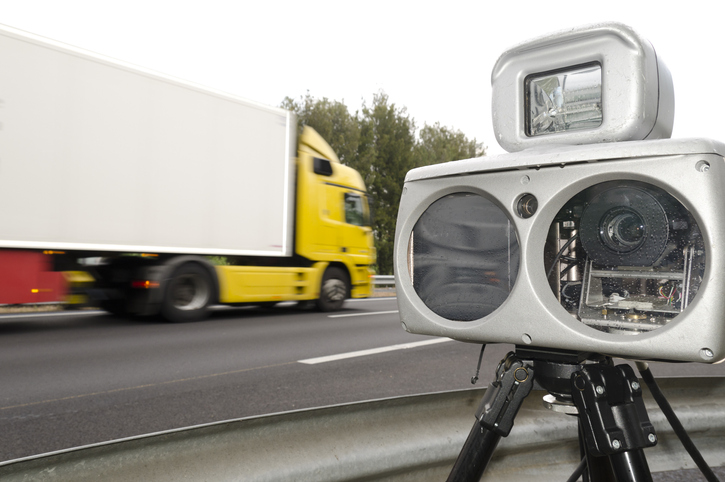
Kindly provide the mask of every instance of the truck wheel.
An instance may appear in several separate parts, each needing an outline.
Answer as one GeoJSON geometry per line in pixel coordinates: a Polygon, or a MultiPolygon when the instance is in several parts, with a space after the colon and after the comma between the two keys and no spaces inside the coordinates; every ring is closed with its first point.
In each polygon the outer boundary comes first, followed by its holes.
{"type": "Polygon", "coordinates": [[[347,274],[340,268],[333,267],[327,269],[324,274],[321,285],[320,294],[317,304],[319,310],[324,312],[340,310],[350,290],[350,285],[347,274]]]}
{"type": "Polygon", "coordinates": [[[186,263],[177,268],[167,283],[165,294],[162,304],[161,312],[165,319],[172,322],[188,322],[199,321],[208,317],[208,308],[211,302],[214,290],[211,276],[205,268],[195,263],[186,263]]]}

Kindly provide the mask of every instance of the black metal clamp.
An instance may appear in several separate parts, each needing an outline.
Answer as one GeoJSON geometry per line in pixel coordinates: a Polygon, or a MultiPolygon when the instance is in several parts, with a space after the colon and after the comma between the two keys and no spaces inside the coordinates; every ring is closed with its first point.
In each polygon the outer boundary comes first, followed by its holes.
{"type": "Polygon", "coordinates": [[[476,420],[449,476],[448,481],[479,481],[501,437],[509,434],[513,426],[514,419],[523,401],[532,389],[534,380],[533,373],[533,368],[522,361],[512,352],[507,355],[498,366],[496,373],[496,379],[488,387],[476,413],[476,420]]]}
{"type": "Polygon", "coordinates": [[[651,475],[643,449],[657,444],[657,438],[654,428],[649,419],[642,397],[642,389],[633,369],[628,365],[624,364],[616,366],[599,364],[586,365],[571,375],[572,391],[572,399],[579,413],[579,420],[589,453],[595,457],[608,456],[615,476],[618,482],[652,482],[651,475]]]}
{"type": "Polygon", "coordinates": [[[496,433],[501,436],[508,436],[513,426],[515,417],[524,399],[528,396],[532,389],[534,380],[533,368],[525,363],[510,352],[499,365],[496,371],[496,379],[488,387],[476,413],[476,417],[483,427],[496,433]]]}
{"type": "Polygon", "coordinates": [[[645,448],[656,445],[657,439],[654,428],[648,417],[642,397],[642,388],[630,365],[623,364],[618,366],[590,365],[572,374],[572,397],[581,417],[588,448],[596,456],[610,455],[628,450],[645,448]]]}

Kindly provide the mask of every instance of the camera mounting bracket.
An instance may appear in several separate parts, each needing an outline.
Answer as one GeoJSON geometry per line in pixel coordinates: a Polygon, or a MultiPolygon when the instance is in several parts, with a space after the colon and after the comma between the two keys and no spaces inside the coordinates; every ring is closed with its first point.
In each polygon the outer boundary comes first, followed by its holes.
{"type": "Polygon", "coordinates": [[[632,368],[627,363],[615,366],[598,364],[586,366],[571,375],[571,389],[573,401],[578,410],[579,420],[589,453],[594,456],[609,456],[618,480],[649,480],[649,468],[642,449],[656,445],[657,439],[654,428],[649,419],[642,398],[642,389],[632,368]],[[627,474],[638,473],[638,478],[630,479],[627,474]]]}

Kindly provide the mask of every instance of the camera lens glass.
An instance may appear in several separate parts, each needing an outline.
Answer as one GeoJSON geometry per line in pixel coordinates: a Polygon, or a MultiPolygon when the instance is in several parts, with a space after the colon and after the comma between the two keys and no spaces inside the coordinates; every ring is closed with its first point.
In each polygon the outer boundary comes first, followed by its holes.
{"type": "Polygon", "coordinates": [[[417,295],[429,309],[441,317],[454,321],[471,321],[485,317],[498,308],[508,297],[517,277],[519,264],[519,245],[513,224],[502,208],[488,199],[477,194],[464,192],[447,195],[432,203],[418,220],[410,236],[408,248],[408,269],[417,295]]]}
{"type": "Polygon", "coordinates": [[[682,210],[677,201],[664,191],[639,183],[630,182],[623,184],[605,183],[589,189],[582,197],[582,211],[580,225],[580,236],[582,245],[589,257],[599,264],[604,265],[633,266],[649,266],[656,262],[667,247],[672,231],[672,220],[682,218],[682,210]]]}
{"type": "Polygon", "coordinates": [[[610,210],[605,214],[601,223],[599,232],[601,239],[605,246],[618,253],[628,253],[634,251],[645,243],[647,231],[647,226],[644,220],[640,214],[632,209],[624,207],[618,207],[610,210]]]}

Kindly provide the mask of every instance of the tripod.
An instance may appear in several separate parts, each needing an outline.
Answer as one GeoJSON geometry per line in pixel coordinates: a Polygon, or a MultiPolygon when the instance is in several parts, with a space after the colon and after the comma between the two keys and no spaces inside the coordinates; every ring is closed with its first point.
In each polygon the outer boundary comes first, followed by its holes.
{"type": "Polygon", "coordinates": [[[476,421],[452,470],[448,480],[458,482],[479,480],[490,460],[501,437],[509,434],[513,426],[514,419],[523,401],[530,392],[535,381],[550,393],[544,400],[549,409],[578,416],[579,438],[582,462],[569,480],[574,481],[584,472],[584,482],[651,482],[652,478],[643,449],[657,444],[657,437],[648,417],[642,398],[642,389],[632,367],[625,364],[614,366],[609,357],[516,348],[516,353],[509,353],[496,369],[496,380],[489,385],[476,413],[476,421]]]}

